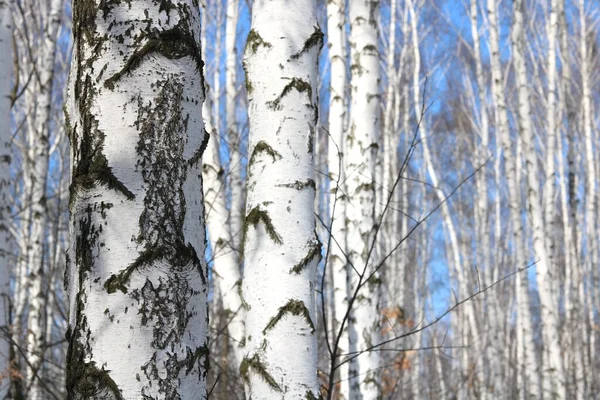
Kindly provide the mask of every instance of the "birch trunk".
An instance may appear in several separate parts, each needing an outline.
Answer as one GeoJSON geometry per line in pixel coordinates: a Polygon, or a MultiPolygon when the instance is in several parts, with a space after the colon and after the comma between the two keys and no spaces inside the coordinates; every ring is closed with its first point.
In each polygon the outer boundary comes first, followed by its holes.
{"type": "Polygon", "coordinates": [[[4,55],[0,59],[0,327],[2,331],[0,338],[0,398],[6,398],[10,387],[10,375],[9,371],[10,361],[10,337],[6,336],[11,322],[9,318],[10,292],[10,276],[12,260],[10,258],[10,235],[8,227],[11,213],[10,204],[10,186],[11,182],[10,171],[12,134],[10,128],[10,115],[11,101],[10,97],[12,78],[12,38],[13,30],[10,6],[7,1],[0,1],[0,54],[4,55]]]}
{"type": "MultiPolygon", "coordinates": [[[[526,267],[525,239],[523,224],[521,218],[521,209],[520,177],[517,159],[513,153],[512,141],[510,137],[508,117],[502,83],[503,79],[502,67],[500,58],[499,28],[496,4],[496,0],[487,0],[488,10],[490,56],[492,80],[492,90],[494,101],[497,140],[503,150],[504,158],[504,167],[508,185],[508,196],[510,220],[513,228],[513,243],[515,250],[516,268],[522,268],[526,267]]],[[[523,350],[517,350],[517,354],[523,354],[522,358],[518,362],[517,374],[523,375],[523,386],[518,388],[521,393],[519,398],[538,398],[541,387],[538,373],[539,369],[535,355],[535,346],[530,309],[529,288],[527,273],[519,273],[516,278],[517,329],[522,340],[517,344],[522,344],[523,350]]],[[[501,221],[497,215],[497,224],[501,221]]]]}
{"type": "Polygon", "coordinates": [[[548,235],[545,229],[541,204],[537,163],[531,114],[529,87],[526,65],[526,58],[524,42],[525,36],[523,18],[524,4],[523,0],[517,0],[513,3],[514,19],[512,34],[513,55],[518,89],[518,119],[519,131],[525,154],[525,170],[527,181],[528,218],[532,225],[533,241],[533,246],[536,259],[536,276],[541,308],[541,327],[544,344],[544,391],[552,390],[546,396],[562,399],[566,398],[566,384],[558,334],[558,299],[552,288],[556,276],[551,266],[545,239],[548,235]]]}
{"type": "MultiPolygon", "coordinates": [[[[46,235],[47,215],[46,185],[48,177],[49,161],[50,126],[52,118],[52,93],[57,45],[57,34],[61,19],[63,4],[61,0],[52,0],[47,11],[43,7],[39,14],[48,13],[42,43],[37,56],[39,61],[34,64],[35,74],[38,79],[32,87],[36,91],[28,97],[32,104],[31,109],[36,110],[33,119],[33,126],[29,126],[30,132],[28,136],[30,140],[26,165],[23,172],[30,174],[31,185],[30,189],[31,225],[28,253],[28,275],[29,294],[27,348],[28,359],[27,380],[30,387],[28,397],[33,400],[42,399],[43,393],[39,372],[44,357],[46,329],[45,324],[45,309],[47,300],[46,285],[47,263],[44,259],[44,248],[46,235]]],[[[29,27],[35,26],[33,18],[29,27]]]]}
{"type": "Polygon", "coordinates": [[[210,97],[208,94],[203,109],[203,115],[207,116],[205,120],[206,131],[211,133],[211,139],[203,157],[203,168],[204,204],[206,220],[212,252],[213,266],[213,285],[221,297],[223,311],[227,320],[227,327],[228,339],[233,350],[233,356],[229,363],[237,369],[242,359],[245,333],[245,309],[242,304],[241,293],[241,285],[242,279],[239,268],[239,259],[237,250],[234,246],[228,223],[229,213],[226,206],[226,194],[224,178],[224,170],[220,162],[219,147],[219,139],[209,121],[210,109],[210,97]]]}
{"type": "MultiPolygon", "coordinates": [[[[329,241],[329,263],[327,267],[331,270],[333,278],[334,308],[332,336],[330,340],[335,356],[357,350],[349,345],[349,332],[354,330],[352,312],[348,308],[348,297],[350,289],[347,284],[347,280],[351,271],[347,261],[346,230],[345,216],[346,212],[346,192],[344,162],[345,134],[344,124],[347,110],[346,95],[347,80],[345,38],[345,5],[343,0],[336,0],[327,2],[327,13],[329,57],[331,69],[330,79],[328,166],[330,192],[329,197],[329,212],[331,220],[331,237],[329,241]],[[344,317],[350,311],[348,320],[344,321],[344,317]],[[344,323],[345,328],[339,331],[344,323]]],[[[349,399],[349,392],[350,382],[349,371],[356,371],[356,360],[352,360],[339,367],[339,395],[341,399],[349,399]]],[[[338,364],[339,360],[334,358],[333,363],[338,364]]]]}
{"type": "Polygon", "coordinates": [[[594,389],[595,349],[595,334],[593,312],[594,307],[589,296],[589,288],[585,296],[581,294],[584,290],[583,285],[585,270],[589,271],[588,281],[594,282],[593,276],[598,264],[595,260],[598,253],[598,233],[595,228],[595,224],[597,213],[597,174],[594,154],[596,147],[592,118],[592,83],[590,79],[591,72],[590,63],[591,59],[588,47],[588,37],[590,33],[588,29],[586,7],[586,0],[580,0],[578,5],[580,17],[580,65],[582,96],[581,100],[582,114],[582,123],[585,152],[585,209],[584,213],[585,227],[585,232],[587,243],[585,256],[581,259],[586,261],[579,267],[584,270],[579,272],[581,276],[579,301],[581,309],[580,320],[581,327],[588,326],[584,321],[589,317],[589,334],[586,341],[590,357],[589,362],[585,362],[589,368],[585,373],[588,382],[594,389]],[[585,311],[590,312],[589,316],[585,315],[585,311]]]}
{"type": "Polygon", "coordinates": [[[315,232],[314,204],[315,194],[313,151],[317,118],[317,62],[323,36],[316,20],[316,2],[312,0],[293,0],[283,3],[254,0],[251,27],[245,51],[250,127],[246,217],[243,226],[244,270],[243,295],[247,306],[246,333],[246,354],[240,366],[247,398],[315,398],[320,395],[316,371],[317,367],[316,324],[314,306],[314,280],[321,247],[315,232]]]}
{"type": "Polygon", "coordinates": [[[229,179],[231,194],[230,230],[231,230],[233,248],[240,252],[241,231],[243,223],[244,211],[244,186],[242,181],[243,163],[240,134],[238,131],[236,115],[237,81],[237,64],[236,31],[238,19],[238,8],[239,4],[238,0],[228,0],[226,12],[226,36],[225,34],[226,50],[225,88],[226,106],[226,137],[228,138],[230,159],[229,174],[229,179]]]}
{"type": "Polygon", "coordinates": [[[140,398],[181,399],[206,397],[207,343],[207,269],[204,257],[205,241],[201,186],[201,159],[208,137],[204,132],[201,109],[204,93],[199,37],[200,29],[199,7],[195,1],[174,0],[157,4],[145,1],[135,5],[119,1],[103,4],[87,1],[74,2],[73,11],[74,54],[69,82],[67,114],[72,151],[72,175],[70,209],[71,239],[65,285],[69,296],[69,318],[67,366],[67,389],[69,399],[127,399],[140,398]]]}
{"type": "MultiPolygon", "coordinates": [[[[373,273],[374,258],[372,251],[376,221],[375,178],[375,167],[378,146],[377,142],[381,129],[380,92],[379,85],[381,74],[379,62],[378,35],[379,2],[371,0],[357,0],[349,3],[351,74],[351,108],[349,129],[346,139],[347,158],[346,162],[347,180],[347,192],[352,200],[347,203],[346,212],[349,261],[352,267],[352,293],[373,273]]],[[[361,351],[379,342],[379,325],[378,294],[380,286],[379,273],[372,275],[371,280],[362,286],[354,303],[354,309],[356,318],[357,350],[361,351]]],[[[368,352],[358,358],[358,372],[360,376],[360,388],[350,385],[350,397],[355,398],[361,395],[365,399],[375,399],[381,394],[378,376],[380,361],[379,352],[368,352]]]]}

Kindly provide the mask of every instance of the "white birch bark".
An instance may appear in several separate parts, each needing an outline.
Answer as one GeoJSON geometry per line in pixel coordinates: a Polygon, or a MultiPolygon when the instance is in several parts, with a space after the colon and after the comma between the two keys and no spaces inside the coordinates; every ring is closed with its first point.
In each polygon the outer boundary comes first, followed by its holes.
{"type": "Polygon", "coordinates": [[[10,255],[10,234],[8,226],[11,213],[10,204],[10,189],[11,179],[10,175],[11,149],[10,145],[12,139],[10,117],[11,99],[10,99],[12,75],[12,38],[13,30],[10,6],[8,1],[0,1],[0,54],[4,55],[0,59],[0,327],[2,331],[0,338],[0,398],[4,399],[8,394],[10,376],[9,372],[10,354],[10,337],[6,336],[11,322],[9,318],[10,290],[10,273],[12,269],[10,255]]]}
{"type": "Polygon", "coordinates": [[[238,131],[236,115],[237,81],[237,61],[236,34],[238,18],[238,0],[228,0],[226,12],[226,29],[225,40],[226,48],[225,83],[226,113],[226,137],[228,138],[230,159],[229,172],[229,181],[231,193],[231,202],[230,223],[233,248],[239,252],[244,214],[244,186],[242,181],[243,163],[243,159],[241,149],[241,135],[238,131]]]}
{"type": "MultiPolygon", "coordinates": [[[[27,380],[29,387],[28,398],[35,400],[43,398],[43,390],[40,381],[41,377],[39,373],[44,356],[46,331],[45,320],[46,284],[47,264],[44,259],[44,248],[47,220],[46,187],[48,176],[49,158],[50,127],[52,115],[52,93],[55,64],[55,56],[57,49],[57,35],[62,13],[63,0],[51,0],[48,9],[42,8],[40,14],[48,13],[42,41],[34,68],[37,81],[32,87],[35,93],[31,93],[28,100],[35,103],[30,108],[36,112],[33,118],[34,125],[30,127],[27,161],[23,173],[29,173],[31,178],[30,199],[31,215],[30,246],[28,250],[28,271],[29,299],[27,333],[27,351],[28,357],[27,380]]],[[[30,29],[34,26],[35,19],[31,19],[30,29]]]]}
{"type": "MultiPolygon", "coordinates": [[[[347,192],[350,199],[346,206],[348,249],[352,272],[352,292],[362,285],[353,304],[356,318],[357,350],[361,351],[379,342],[379,317],[378,302],[380,283],[379,273],[373,274],[374,258],[372,251],[376,221],[375,178],[375,167],[378,146],[377,142],[381,129],[380,90],[379,85],[381,74],[379,62],[378,35],[379,2],[371,0],[357,0],[349,3],[351,75],[351,90],[350,121],[346,141],[347,156],[346,160],[347,192]],[[364,283],[372,275],[371,281],[364,283]]],[[[365,399],[377,399],[381,390],[378,377],[380,361],[379,352],[367,352],[358,358],[358,371],[360,378],[360,389],[351,384],[349,397],[361,396],[365,399]]]]}
{"type": "MultiPolygon", "coordinates": [[[[452,258],[452,267],[459,284],[459,292],[461,297],[469,295],[467,283],[468,275],[463,266],[458,236],[444,192],[440,188],[439,181],[433,163],[426,124],[424,120],[422,120],[419,128],[422,139],[423,155],[428,175],[435,190],[435,195],[440,203],[442,203],[441,209],[444,222],[444,227],[448,234],[450,242],[452,258]]],[[[413,46],[415,66],[413,72],[413,98],[415,111],[415,115],[421,115],[422,100],[420,92],[420,70],[421,60],[416,12],[413,1],[409,0],[411,18],[413,46]]],[[[478,326],[475,316],[475,312],[472,303],[469,302],[464,305],[466,317],[466,322],[472,337],[475,349],[476,374],[479,382],[485,383],[483,356],[478,326]]]]}
{"type": "Polygon", "coordinates": [[[528,218],[532,225],[533,241],[533,246],[536,259],[536,277],[540,299],[541,311],[541,327],[544,344],[544,391],[552,390],[544,396],[562,399],[566,398],[566,382],[558,334],[558,299],[553,290],[553,282],[556,276],[551,266],[545,239],[549,235],[545,230],[541,203],[536,153],[535,148],[533,127],[531,121],[531,110],[524,41],[525,35],[523,18],[524,4],[523,0],[517,0],[513,3],[514,19],[512,31],[513,58],[514,62],[518,89],[518,117],[519,133],[523,144],[527,185],[528,218]]]}
{"type": "Polygon", "coordinates": [[[582,258],[585,262],[578,267],[584,270],[579,272],[581,277],[579,284],[580,321],[581,327],[589,326],[587,344],[589,355],[589,361],[583,361],[589,370],[585,372],[587,384],[598,387],[594,384],[595,348],[595,335],[593,311],[594,307],[591,300],[590,290],[584,291],[584,274],[588,272],[587,280],[594,281],[594,271],[598,264],[595,260],[598,253],[598,233],[595,228],[595,224],[597,216],[597,169],[595,163],[596,138],[594,132],[592,117],[592,89],[590,61],[591,61],[588,39],[589,32],[585,0],[579,0],[578,5],[580,32],[579,38],[580,52],[580,67],[582,95],[581,99],[582,119],[582,126],[584,142],[585,188],[585,204],[584,217],[587,248],[582,258]],[[588,318],[588,323],[584,322],[588,318]]]}
{"type": "Polygon", "coordinates": [[[200,52],[200,23],[198,3],[186,0],[172,0],[158,4],[147,1],[133,4],[119,1],[103,4],[87,1],[73,2],[74,54],[70,76],[67,112],[72,151],[72,173],[70,213],[71,238],[66,283],[69,299],[69,318],[67,368],[67,389],[69,399],[132,399],[136,398],[181,399],[206,397],[207,343],[207,269],[204,257],[205,239],[201,187],[201,159],[208,137],[204,132],[201,109],[204,93],[200,52]]]}
{"type": "MultiPolygon", "coordinates": [[[[483,72],[478,24],[478,0],[471,0],[470,8],[471,30],[476,71],[476,77],[479,99],[479,105],[477,109],[479,113],[479,134],[481,142],[476,147],[478,167],[485,164],[489,156],[489,118],[487,110],[486,84],[483,72]]],[[[494,282],[493,268],[491,261],[490,234],[488,220],[488,195],[487,168],[483,168],[476,177],[477,199],[475,213],[475,222],[477,237],[477,247],[479,251],[476,258],[479,265],[479,271],[482,271],[483,280],[486,286],[494,282]]],[[[489,337],[486,349],[486,357],[489,364],[490,387],[495,388],[500,388],[504,386],[501,365],[501,358],[502,352],[498,350],[502,345],[499,341],[500,318],[497,311],[498,293],[494,291],[490,291],[487,296],[489,314],[486,321],[489,326],[489,337]]],[[[481,398],[486,398],[487,390],[481,390],[481,398]]]]}
{"type": "MultiPolygon", "coordinates": [[[[348,302],[349,288],[347,284],[347,280],[350,273],[350,267],[346,259],[347,250],[346,243],[346,225],[345,221],[346,207],[346,192],[344,163],[345,135],[345,124],[347,106],[346,99],[347,71],[346,66],[345,31],[345,5],[343,0],[336,0],[327,2],[327,32],[329,51],[330,69],[329,135],[328,154],[329,196],[329,208],[331,236],[329,243],[329,258],[327,267],[331,270],[333,278],[334,313],[330,343],[337,356],[342,353],[355,352],[355,347],[350,347],[349,332],[354,330],[354,321],[352,310],[348,310],[348,302]],[[344,321],[344,318],[349,311],[349,318],[344,321]],[[345,327],[340,331],[343,322],[345,327]]],[[[356,371],[356,360],[352,360],[339,367],[339,396],[343,399],[349,399],[349,371],[356,371]]],[[[337,364],[339,360],[332,361],[337,364]]]]}
{"type": "MultiPolygon", "coordinates": [[[[245,333],[245,309],[242,304],[241,295],[241,284],[242,280],[239,268],[239,258],[237,250],[233,244],[228,223],[229,213],[226,206],[226,194],[224,178],[224,170],[220,161],[219,148],[219,138],[207,117],[205,121],[206,131],[211,134],[210,142],[203,156],[203,168],[204,204],[207,228],[209,233],[213,264],[213,283],[215,290],[221,296],[222,306],[227,322],[228,339],[233,350],[233,357],[228,362],[237,369],[242,359],[245,333]]],[[[203,107],[203,115],[210,116],[210,97],[208,95],[203,107]]]]}
{"type": "Polygon", "coordinates": [[[243,232],[244,264],[243,296],[247,305],[246,334],[246,354],[240,366],[247,398],[316,398],[320,395],[317,375],[316,318],[314,308],[314,278],[321,247],[315,232],[314,204],[315,192],[313,149],[317,119],[317,60],[323,37],[316,20],[316,2],[312,0],[294,0],[283,3],[258,0],[253,2],[252,20],[245,53],[250,122],[247,203],[243,232]]]}
{"type": "MultiPolygon", "coordinates": [[[[502,67],[500,59],[499,28],[496,0],[488,0],[487,5],[489,28],[490,59],[492,79],[492,90],[494,102],[497,140],[503,150],[504,158],[504,167],[508,185],[508,193],[509,211],[513,232],[513,241],[515,252],[516,268],[522,268],[526,267],[525,239],[521,217],[520,186],[520,175],[517,161],[518,157],[514,157],[512,142],[510,137],[508,117],[502,83],[503,79],[502,67]]],[[[517,353],[523,357],[518,360],[518,374],[523,374],[523,385],[517,389],[521,391],[520,398],[538,398],[541,387],[538,373],[539,369],[535,355],[535,344],[533,334],[530,307],[528,278],[526,273],[521,273],[516,276],[517,329],[519,332],[517,336],[522,338],[518,344],[522,344],[523,350],[517,349],[517,353]]],[[[500,222],[499,215],[496,222],[500,222]]]]}

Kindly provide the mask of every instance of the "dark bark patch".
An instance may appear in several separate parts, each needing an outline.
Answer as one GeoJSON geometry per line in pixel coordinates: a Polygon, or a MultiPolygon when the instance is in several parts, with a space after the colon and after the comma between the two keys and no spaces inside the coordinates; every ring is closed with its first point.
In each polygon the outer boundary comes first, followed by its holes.
{"type": "Polygon", "coordinates": [[[269,236],[273,242],[279,244],[283,244],[282,238],[276,231],[272,222],[272,219],[266,211],[260,209],[260,206],[257,205],[247,214],[244,221],[242,242],[242,246],[244,246],[246,239],[248,230],[251,225],[255,227],[261,222],[262,222],[269,236]]]}
{"type": "Polygon", "coordinates": [[[147,56],[154,53],[158,53],[168,59],[179,59],[185,57],[190,57],[195,61],[197,70],[201,71],[204,64],[201,58],[201,54],[200,47],[196,39],[193,35],[193,30],[188,25],[185,18],[182,18],[180,23],[176,26],[170,29],[161,31],[156,31],[146,37],[146,41],[144,45],[133,53],[128,59],[123,68],[104,82],[104,86],[109,89],[113,90],[115,84],[122,76],[135,70],[147,56]]]}
{"type": "Polygon", "coordinates": [[[247,37],[246,50],[250,49],[252,50],[252,54],[255,54],[259,46],[263,46],[267,48],[271,48],[272,44],[263,40],[263,38],[259,35],[257,31],[253,29],[251,29],[247,37]]]}
{"type": "Polygon", "coordinates": [[[272,318],[264,329],[262,334],[266,334],[267,331],[274,328],[277,324],[286,314],[290,314],[294,316],[301,316],[304,318],[311,329],[311,333],[314,333],[315,329],[314,323],[311,320],[309,311],[305,305],[303,301],[291,299],[284,306],[280,307],[278,313],[272,318]]]}
{"type": "Polygon", "coordinates": [[[321,30],[318,26],[314,26],[314,31],[311,35],[305,42],[301,50],[291,56],[291,59],[297,59],[305,53],[315,46],[318,46],[319,51],[323,44],[323,38],[324,36],[321,30]]]}
{"type": "MultiPolygon", "coordinates": [[[[310,83],[300,78],[294,77],[284,88],[279,96],[275,100],[267,102],[268,107],[274,110],[281,110],[281,100],[294,89],[301,93],[306,93],[311,102],[312,96],[312,88],[310,83]]],[[[312,106],[310,103],[309,105],[311,108],[312,106]]]]}
{"type": "Polygon", "coordinates": [[[321,250],[322,246],[319,240],[315,236],[309,243],[309,250],[304,258],[300,262],[290,269],[289,274],[300,274],[312,260],[316,257],[321,257],[321,250]]]}
{"type": "Polygon", "coordinates": [[[257,374],[274,390],[278,392],[282,392],[282,390],[275,380],[268,372],[265,365],[262,362],[258,354],[254,354],[254,356],[250,358],[246,357],[243,359],[240,365],[240,374],[243,380],[248,383],[250,370],[257,374]]]}

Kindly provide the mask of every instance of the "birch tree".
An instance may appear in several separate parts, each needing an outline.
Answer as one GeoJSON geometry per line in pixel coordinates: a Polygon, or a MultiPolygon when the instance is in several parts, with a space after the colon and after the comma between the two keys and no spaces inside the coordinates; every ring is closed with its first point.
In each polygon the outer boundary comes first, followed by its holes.
{"type": "Polygon", "coordinates": [[[244,264],[243,296],[247,306],[246,333],[246,354],[240,366],[247,398],[316,398],[320,395],[316,372],[317,361],[314,302],[314,275],[321,251],[315,231],[314,204],[315,192],[313,144],[317,119],[317,62],[323,36],[316,20],[316,2],[312,0],[293,0],[285,3],[257,0],[253,4],[251,28],[248,38],[245,53],[250,125],[246,212],[243,230],[244,264]]]}
{"type": "Polygon", "coordinates": [[[537,174],[537,163],[535,153],[534,134],[531,122],[530,96],[526,65],[524,21],[524,4],[523,0],[518,0],[513,3],[514,19],[512,34],[513,53],[518,89],[518,122],[521,139],[523,143],[525,157],[527,184],[528,217],[532,224],[534,253],[536,257],[537,281],[541,307],[541,327],[544,343],[544,354],[543,358],[544,374],[544,389],[548,396],[562,399],[566,397],[565,379],[558,334],[558,299],[552,287],[557,285],[552,281],[557,276],[553,273],[546,245],[546,239],[549,235],[545,230],[537,174]]]}
{"type": "MultiPolygon", "coordinates": [[[[520,175],[510,136],[507,110],[502,83],[504,79],[500,57],[499,28],[496,1],[488,0],[489,39],[493,102],[495,111],[496,136],[503,151],[504,159],[504,165],[508,186],[508,195],[510,219],[512,226],[517,267],[524,267],[526,263],[524,227],[521,219],[520,184],[520,175]]],[[[517,388],[525,399],[537,394],[541,388],[538,373],[539,369],[535,355],[535,346],[531,319],[528,278],[526,274],[517,274],[516,282],[517,324],[516,322],[517,338],[518,369],[517,376],[518,382],[524,382],[517,388]],[[524,380],[520,380],[521,375],[524,380]]]]}
{"type": "Polygon", "coordinates": [[[9,365],[10,361],[9,310],[10,300],[10,275],[12,262],[10,255],[10,241],[11,237],[9,230],[11,212],[9,199],[11,179],[10,175],[11,149],[10,145],[11,141],[10,119],[11,97],[12,63],[12,33],[13,35],[11,12],[8,1],[1,1],[0,6],[0,52],[3,56],[0,60],[0,398],[6,398],[10,387],[9,365]]]}
{"type": "MultiPolygon", "coordinates": [[[[351,89],[350,120],[346,140],[346,161],[347,191],[352,200],[346,206],[348,249],[349,262],[352,267],[351,291],[357,300],[348,304],[354,307],[356,320],[357,350],[361,351],[379,342],[378,335],[379,326],[378,301],[380,282],[377,274],[372,274],[374,261],[372,255],[375,225],[375,166],[378,145],[377,141],[381,127],[379,82],[381,78],[379,61],[378,38],[379,2],[370,0],[359,0],[349,3],[351,76],[351,89]],[[363,287],[362,283],[371,277],[370,281],[363,287]],[[360,285],[362,290],[356,293],[360,285]]],[[[350,397],[361,395],[366,399],[377,398],[380,390],[377,375],[380,362],[378,352],[367,352],[358,359],[361,387],[350,386],[350,397]]]]}
{"type": "MultiPolygon", "coordinates": [[[[328,168],[330,193],[329,198],[330,233],[327,268],[331,270],[333,281],[334,315],[332,315],[332,332],[330,340],[334,359],[329,362],[338,363],[336,356],[343,352],[351,352],[356,350],[349,340],[349,334],[354,335],[353,316],[352,310],[348,310],[348,303],[349,290],[348,279],[351,273],[346,257],[347,252],[346,239],[346,224],[345,220],[346,206],[345,163],[344,153],[345,145],[345,124],[347,112],[346,88],[347,84],[345,17],[345,2],[341,0],[327,2],[327,33],[331,73],[330,78],[328,168]],[[348,312],[349,319],[343,321],[348,312]]],[[[339,395],[344,399],[349,399],[349,385],[357,379],[350,376],[355,374],[357,361],[353,360],[340,366],[339,371],[340,388],[339,395]]]]}
{"type": "Polygon", "coordinates": [[[160,3],[147,2],[136,5],[117,1],[109,4],[81,1],[73,3],[74,51],[69,86],[67,113],[71,145],[72,173],[70,212],[71,239],[65,285],[69,296],[69,318],[67,368],[68,397],[74,399],[102,398],[108,399],[155,398],[206,398],[207,342],[207,270],[204,258],[205,242],[201,186],[201,158],[209,137],[204,132],[201,109],[204,93],[200,47],[200,22],[198,5],[195,1],[175,0],[160,3]]]}

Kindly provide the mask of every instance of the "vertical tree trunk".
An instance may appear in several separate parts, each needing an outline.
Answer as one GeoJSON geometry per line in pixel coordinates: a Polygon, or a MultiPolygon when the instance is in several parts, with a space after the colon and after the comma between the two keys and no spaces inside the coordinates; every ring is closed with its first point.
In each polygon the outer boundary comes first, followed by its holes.
{"type": "Polygon", "coordinates": [[[226,107],[226,135],[229,145],[230,162],[229,167],[229,179],[231,194],[230,231],[231,231],[233,248],[239,251],[241,242],[244,213],[244,187],[242,179],[243,165],[243,161],[241,145],[241,135],[238,131],[236,115],[237,81],[237,64],[236,31],[238,19],[238,12],[239,0],[227,0],[226,19],[226,33],[225,38],[226,46],[225,85],[226,107]]]}
{"type": "MultiPolygon", "coordinates": [[[[346,212],[348,227],[348,245],[350,262],[353,268],[352,292],[372,275],[375,262],[372,250],[376,226],[375,167],[378,146],[377,142],[381,129],[380,91],[379,86],[381,75],[379,62],[378,37],[379,2],[372,0],[356,0],[349,3],[351,74],[351,108],[349,129],[346,139],[347,156],[346,160],[347,192],[353,201],[347,203],[346,212]]],[[[357,350],[361,351],[379,342],[379,325],[378,302],[380,283],[378,272],[360,290],[354,304],[356,320],[357,350]]],[[[352,384],[350,388],[350,397],[354,398],[360,392],[364,399],[376,399],[380,394],[380,387],[378,377],[380,362],[379,352],[367,352],[358,358],[358,372],[360,376],[360,389],[352,384]]]]}
{"type": "Polygon", "coordinates": [[[246,216],[243,229],[244,270],[243,294],[247,307],[247,352],[239,368],[245,384],[247,398],[315,398],[319,396],[319,387],[316,374],[317,358],[314,303],[314,278],[321,247],[315,232],[314,204],[315,192],[313,150],[317,117],[317,62],[323,36],[317,24],[315,0],[292,0],[284,3],[256,0],[253,5],[252,21],[245,52],[249,109],[250,130],[246,216]]]}
{"type": "MultiPolygon", "coordinates": [[[[31,182],[30,203],[31,211],[30,246],[27,257],[29,274],[28,278],[29,292],[27,351],[28,356],[27,381],[30,388],[28,398],[35,400],[43,398],[40,369],[44,358],[46,329],[45,324],[45,310],[47,298],[46,290],[47,282],[47,261],[44,256],[47,219],[47,201],[46,188],[49,164],[50,125],[52,121],[52,91],[54,79],[55,59],[57,48],[57,34],[61,19],[63,2],[59,0],[51,0],[48,10],[42,9],[40,15],[48,11],[43,37],[36,61],[33,66],[37,80],[32,86],[34,93],[30,94],[29,99],[33,104],[31,108],[36,111],[32,119],[34,124],[30,127],[28,155],[24,172],[30,175],[31,182]]],[[[35,20],[32,18],[28,27],[33,28],[35,20]]]]}
{"type": "Polygon", "coordinates": [[[557,277],[552,268],[546,245],[548,234],[545,229],[541,204],[539,179],[533,129],[531,121],[530,99],[526,64],[524,23],[523,18],[524,4],[523,0],[514,0],[514,20],[512,31],[513,56],[518,88],[518,122],[520,136],[523,144],[525,156],[525,170],[527,181],[528,218],[532,225],[533,241],[533,246],[536,259],[536,276],[541,308],[541,327],[544,344],[544,390],[552,390],[545,395],[562,399],[566,398],[565,378],[558,335],[558,298],[553,289],[554,281],[557,277]]]}
{"type": "MultiPolygon", "coordinates": [[[[332,334],[330,338],[331,346],[336,356],[357,350],[350,347],[349,334],[354,328],[354,322],[353,318],[344,319],[348,311],[348,302],[349,288],[346,283],[351,270],[346,258],[347,253],[346,240],[346,224],[345,220],[346,208],[345,162],[344,153],[345,146],[344,129],[347,107],[346,96],[347,74],[346,64],[345,17],[345,5],[343,0],[336,0],[327,2],[327,13],[329,57],[331,67],[330,80],[329,127],[328,159],[329,193],[329,213],[331,220],[331,237],[329,241],[329,258],[327,267],[331,270],[333,278],[334,314],[332,318],[332,334]],[[340,332],[343,323],[346,327],[340,332]]],[[[343,399],[349,399],[349,370],[356,370],[356,360],[352,360],[339,367],[339,396],[343,399]]],[[[339,359],[332,359],[331,363],[338,364],[339,359]]],[[[349,318],[353,315],[350,309],[349,318]]]]}
{"type": "MultiPolygon", "coordinates": [[[[512,141],[510,137],[508,117],[502,83],[503,79],[502,67],[500,58],[499,29],[496,0],[487,0],[489,28],[490,59],[492,80],[492,91],[495,109],[496,133],[497,141],[503,150],[504,158],[504,166],[508,187],[509,213],[513,231],[513,244],[515,250],[516,268],[524,268],[526,264],[525,239],[521,213],[520,175],[517,160],[513,151],[512,141]]],[[[522,358],[518,362],[518,373],[523,374],[523,386],[517,389],[522,391],[521,397],[528,398],[537,397],[541,388],[538,372],[539,368],[535,354],[535,346],[530,309],[529,290],[528,278],[526,273],[519,273],[516,277],[516,292],[517,314],[516,328],[519,332],[516,336],[522,338],[519,344],[523,345],[523,351],[517,349],[517,354],[523,354],[522,358]]],[[[497,223],[502,220],[496,215],[497,223]]]]}
{"type": "MultiPolygon", "coordinates": [[[[226,194],[224,178],[224,170],[220,161],[219,149],[220,145],[216,131],[209,126],[208,117],[205,124],[207,131],[211,133],[211,140],[203,156],[203,171],[204,203],[207,227],[209,232],[213,263],[213,285],[221,297],[223,309],[227,322],[228,339],[233,350],[233,357],[228,362],[237,369],[242,359],[245,333],[245,309],[242,304],[241,293],[241,284],[242,280],[238,262],[239,258],[237,250],[234,246],[228,223],[229,213],[226,206],[226,194]]],[[[207,94],[203,115],[210,115],[209,97],[207,94]]]]}
{"type": "Polygon", "coordinates": [[[119,1],[103,4],[79,1],[73,4],[74,54],[69,85],[67,113],[72,151],[72,174],[70,212],[71,239],[65,285],[69,296],[69,318],[67,366],[67,391],[71,399],[206,398],[207,342],[207,271],[204,257],[205,241],[201,186],[201,159],[208,137],[204,132],[201,109],[204,93],[200,47],[200,23],[198,2],[189,0],[174,0],[157,4],[146,1],[136,5],[119,1]]]}
{"type": "Polygon", "coordinates": [[[10,257],[10,235],[8,227],[10,222],[11,209],[9,200],[11,179],[10,175],[11,149],[10,145],[12,139],[10,118],[12,70],[12,37],[13,31],[10,7],[8,1],[0,1],[0,52],[1,56],[0,61],[0,326],[2,334],[0,336],[0,374],[2,378],[0,382],[0,398],[6,398],[10,387],[10,376],[9,372],[10,360],[10,338],[7,334],[11,322],[8,317],[10,313],[10,274],[13,262],[10,257]]]}

